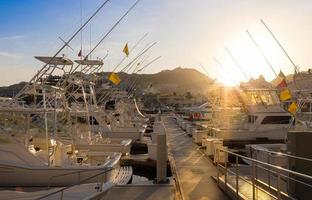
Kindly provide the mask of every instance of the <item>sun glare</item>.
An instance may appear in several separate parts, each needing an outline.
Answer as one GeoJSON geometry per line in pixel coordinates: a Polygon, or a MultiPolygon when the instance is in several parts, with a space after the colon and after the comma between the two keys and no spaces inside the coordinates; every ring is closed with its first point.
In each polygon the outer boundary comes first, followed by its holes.
{"type": "MultiPolygon", "coordinates": [[[[239,82],[243,82],[247,81],[251,78],[257,78],[262,74],[268,82],[274,78],[275,78],[275,74],[258,50],[252,41],[247,34],[243,35],[239,35],[233,40],[227,42],[227,47],[239,65],[238,67],[229,54],[224,50],[220,54],[220,61],[222,65],[222,68],[218,69],[218,81],[228,86],[233,86],[239,84],[239,82]]],[[[254,38],[264,53],[267,58],[273,66],[274,71],[278,73],[281,68],[279,58],[283,58],[282,57],[280,50],[271,38],[267,35],[260,31],[260,33],[253,35],[254,38]]]]}

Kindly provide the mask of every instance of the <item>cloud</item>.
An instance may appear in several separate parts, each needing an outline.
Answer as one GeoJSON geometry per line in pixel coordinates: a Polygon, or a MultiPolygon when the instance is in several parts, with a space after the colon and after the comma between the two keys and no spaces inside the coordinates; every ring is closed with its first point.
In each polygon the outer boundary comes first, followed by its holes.
{"type": "Polygon", "coordinates": [[[15,54],[7,52],[1,52],[0,50],[0,57],[12,58],[13,59],[19,59],[23,57],[19,54],[15,54]]]}
{"type": "Polygon", "coordinates": [[[26,36],[24,35],[16,35],[12,36],[6,36],[0,37],[0,42],[3,41],[13,41],[20,40],[26,38],[26,36]]]}

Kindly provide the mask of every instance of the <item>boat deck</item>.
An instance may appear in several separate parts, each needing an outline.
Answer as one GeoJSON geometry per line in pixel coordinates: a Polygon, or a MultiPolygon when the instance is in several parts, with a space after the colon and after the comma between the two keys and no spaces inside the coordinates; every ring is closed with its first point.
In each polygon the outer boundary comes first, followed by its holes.
{"type": "Polygon", "coordinates": [[[195,200],[199,199],[202,200],[229,200],[228,196],[218,187],[216,183],[211,177],[217,174],[216,168],[210,160],[199,150],[199,146],[193,143],[192,138],[179,128],[172,117],[163,117],[164,122],[167,134],[167,139],[169,155],[171,159],[171,165],[174,165],[176,176],[181,193],[182,198],[186,200],[190,199],[195,200]]]}

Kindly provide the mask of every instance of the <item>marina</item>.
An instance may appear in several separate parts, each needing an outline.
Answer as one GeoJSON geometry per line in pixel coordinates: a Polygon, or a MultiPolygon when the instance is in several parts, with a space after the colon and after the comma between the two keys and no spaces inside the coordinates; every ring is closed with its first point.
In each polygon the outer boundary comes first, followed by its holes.
{"type": "Polygon", "coordinates": [[[48,1],[28,0],[32,3],[8,1],[0,2],[0,17],[5,19],[6,28],[0,28],[0,73],[2,73],[0,92],[0,200],[14,199],[29,200],[117,200],[124,199],[133,200],[305,200],[312,199],[312,71],[308,54],[312,49],[305,41],[310,39],[304,33],[312,30],[303,24],[309,24],[310,13],[306,11],[312,3],[304,1],[296,3],[284,2],[226,2],[198,1],[190,2],[183,0],[177,2],[136,0],[126,1],[100,0],[90,1],[86,0],[48,1]],[[292,18],[287,22],[276,16],[276,10],[284,18],[292,18]],[[303,12],[300,18],[295,8],[303,12]]]}

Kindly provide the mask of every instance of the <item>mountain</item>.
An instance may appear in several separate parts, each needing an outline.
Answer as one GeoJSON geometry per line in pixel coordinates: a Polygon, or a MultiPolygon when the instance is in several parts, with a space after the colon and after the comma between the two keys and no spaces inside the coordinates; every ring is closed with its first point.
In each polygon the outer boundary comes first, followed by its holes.
{"type": "Polygon", "coordinates": [[[271,83],[273,82],[269,82],[265,80],[265,78],[261,75],[260,74],[259,78],[255,79],[251,78],[248,82],[243,82],[239,85],[243,88],[260,88],[264,89],[262,88],[272,89],[274,84],[271,83]]]}
{"type": "MultiPolygon", "coordinates": [[[[164,70],[158,73],[152,74],[129,74],[122,72],[118,74],[122,81],[122,86],[128,86],[135,83],[137,89],[154,93],[174,93],[172,92],[180,93],[184,93],[188,92],[195,93],[202,93],[206,92],[213,80],[195,69],[191,68],[183,68],[179,67],[172,70],[164,70]]],[[[15,94],[27,83],[22,82],[6,87],[0,87],[0,96],[10,97],[15,94]]],[[[104,78],[96,85],[100,88],[102,83],[108,82],[108,77],[111,72],[103,72],[96,75],[104,78]]]]}
{"type": "Polygon", "coordinates": [[[25,86],[26,82],[19,82],[21,83],[11,85],[9,86],[0,87],[0,97],[11,97],[18,93],[21,89],[25,86]]]}

